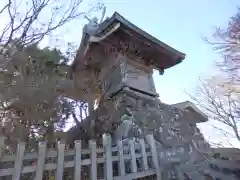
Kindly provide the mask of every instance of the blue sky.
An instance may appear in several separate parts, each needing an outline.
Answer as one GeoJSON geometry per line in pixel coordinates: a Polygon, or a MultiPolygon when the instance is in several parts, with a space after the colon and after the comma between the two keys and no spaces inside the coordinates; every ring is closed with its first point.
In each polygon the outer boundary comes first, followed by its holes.
{"type": "MultiPolygon", "coordinates": [[[[197,77],[208,77],[215,72],[214,65],[214,60],[220,57],[213,51],[211,46],[203,41],[202,37],[210,37],[214,31],[214,27],[219,26],[223,27],[226,26],[229,19],[236,11],[236,7],[240,5],[239,0],[165,0],[102,0],[107,8],[106,16],[110,16],[116,11],[140,28],[167,44],[186,54],[186,58],[184,62],[166,71],[162,77],[156,73],[154,75],[155,85],[162,101],[170,104],[184,101],[189,99],[185,92],[193,93],[199,82],[197,77]]],[[[79,19],[68,24],[68,26],[63,29],[58,31],[52,39],[48,38],[45,43],[48,45],[54,44],[54,40],[57,36],[61,38],[59,45],[61,49],[66,42],[73,42],[78,45],[79,45],[81,38],[83,25],[87,23],[87,20],[79,19]]],[[[207,139],[209,136],[214,137],[216,141],[222,138],[218,134],[214,134],[212,128],[207,124],[202,124],[201,129],[207,139]]],[[[81,9],[85,11],[88,4],[94,4],[96,0],[86,0],[81,9]]],[[[95,14],[100,17],[100,12],[95,14]]]]}
{"type": "Polygon", "coordinates": [[[212,50],[210,45],[205,43],[202,38],[205,36],[211,37],[211,35],[214,31],[214,26],[225,26],[230,16],[236,12],[237,1],[221,0],[193,0],[183,0],[179,1],[175,0],[133,0],[129,1],[125,0],[120,1],[104,0],[107,7],[107,15],[110,16],[115,11],[119,12],[122,15],[136,25],[162,41],[187,54],[184,62],[166,71],[164,75],[160,76],[156,73],[154,77],[157,89],[160,95],[161,100],[168,103],[174,103],[186,100],[188,98],[185,93],[185,91],[192,92],[198,83],[198,76],[203,76],[211,72],[214,60],[218,57],[212,50]]]}
{"type": "MultiPolygon", "coordinates": [[[[134,24],[141,28],[162,41],[186,54],[186,58],[184,62],[166,71],[162,77],[156,73],[154,74],[154,78],[157,90],[162,101],[170,104],[184,101],[189,99],[185,92],[193,93],[199,82],[198,77],[202,77],[203,78],[211,76],[215,70],[213,61],[220,57],[213,51],[211,46],[203,41],[203,37],[211,37],[214,31],[214,27],[218,26],[222,27],[226,26],[229,19],[236,11],[236,7],[238,6],[237,1],[231,0],[200,0],[196,1],[190,0],[183,0],[179,1],[175,0],[130,0],[115,1],[109,0],[104,1],[107,7],[107,16],[111,16],[116,11],[118,12],[134,24]]],[[[201,130],[204,134],[206,139],[214,142],[223,141],[227,147],[228,144],[222,135],[214,130],[208,122],[199,126],[201,130]]],[[[240,144],[232,142],[237,146],[240,144]]]]}
{"type": "MultiPolygon", "coordinates": [[[[210,45],[204,42],[203,37],[210,37],[211,39],[215,27],[219,26],[222,27],[226,26],[229,19],[236,12],[237,8],[240,4],[237,0],[184,0],[147,0],[103,0],[107,8],[106,16],[110,17],[116,11],[137,26],[167,44],[186,54],[186,59],[180,64],[166,71],[162,77],[156,73],[154,75],[155,84],[160,97],[161,101],[171,104],[188,100],[189,98],[186,94],[186,92],[193,94],[195,89],[199,83],[198,77],[205,78],[210,77],[216,70],[214,67],[214,61],[219,58],[210,45]]],[[[84,20],[79,20],[77,24],[75,22],[70,24],[68,29],[65,30],[64,37],[68,40],[80,44],[81,30],[83,26],[88,21],[84,20]]],[[[227,146],[227,142],[221,134],[211,127],[211,122],[203,123],[199,126],[206,139],[215,142],[221,141],[227,146]]],[[[87,1],[90,4],[95,2],[93,1],[87,1]]],[[[239,144],[233,142],[236,146],[240,146],[239,144]]],[[[100,17],[100,13],[95,14],[100,17]]]]}
{"type": "MultiPolygon", "coordinates": [[[[162,77],[156,73],[154,74],[154,78],[157,90],[162,101],[170,104],[184,101],[188,99],[186,92],[193,93],[195,88],[198,84],[198,76],[205,77],[211,74],[214,66],[214,62],[218,57],[210,45],[204,42],[203,37],[211,37],[215,26],[226,26],[229,19],[236,11],[237,4],[237,0],[200,0],[183,0],[179,1],[175,0],[103,0],[103,1],[107,8],[106,16],[110,17],[116,11],[140,28],[162,41],[186,54],[186,58],[184,62],[166,71],[162,77]]],[[[76,22],[70,24],[64,34],[65,38],[78,44],[80,43],[82,26],[88,22],[85,20],[79,20],[77,24],[76,22]]],[[[86,0],[87,4],[93,4],[94,1],[86,0]]],[[[100,13],[95,14],[100,17],[100,13]]]]}
{"type": "MultiPolygon", "coordinates": [[[[218,57],[209,44],[205,43],[202,38],[207,36],[210,37],[214,31],[214,26],[225,26],[232,15],[236,12],[236,8],[240,3],[237,4],[238,0],[165,0],[85,0],[81,9],[82,11],[86,10],[88,4],[93,4],[97,1],[103,1],[107,8],[106,16],[110,16],[116,11],[126,18],[134,24],[160,40],[186,54],[186,58],[184,62],[166,71],[163,76],[158,75],[158,73],[154,74],[154,78],[157,90],[162,101],[171,104],[187,100],[188,98],[185,92],[194,93],[194,89],[198,84],[198,77],[208,77],[214,70],[214,62],[218,57]]],[[[74,21],[70,23],[62,29],[55,33],[53,37],[46,40],[44,45],[59,44],[59,48],[63,48],[66,42],[73,42],[79,46],[81,38],[83,25],[87,23],[88,21],[82,18],[74,21]],[[61,41],[55,44],[54,40],[57,36],[61,41]]],[[[1,19],[4,21],[0,25],[3,24],[8,19],[1,19]]],[[[100,18],[100,12],[96,14],[100,18]]],[[[6,2],[6,0],[1,1],[6,2]]]]}

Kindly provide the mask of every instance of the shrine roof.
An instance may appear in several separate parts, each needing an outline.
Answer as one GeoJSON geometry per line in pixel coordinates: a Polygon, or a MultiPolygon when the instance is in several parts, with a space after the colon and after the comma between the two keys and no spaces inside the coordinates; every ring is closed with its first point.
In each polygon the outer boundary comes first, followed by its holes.
{"type": "Polygon", "coordinates": [[[214,155],[215,154],[220,154],[221,157],[225,157],[232,158],[234,160],[238,160],[239,162],[240,158],[240,149],[236,148],[213,148],[214,155]]]}
{"type": "Polygon", "coordinates": [[[179,58],[183,59],[185,58],[185,54],[173,48],[159,40],[141,29],[135,25],[133,24],[118,13],[116,11],[111,18],[103,23],[100,27],[98,33],[100,34],[108,27],[115,22],[119,22],[123,24],[121,25],[127,26],[124,28],[128,28],[134,31],[140,35],[144,37],[154,43],[160,46],[168,51],[169,51],[176,54],[179,58]]]}
{"type": "Polygon", "coordinates": [[[192,114],[192,118],[191,119],[195,122],[197,123],[204,122],[208,121],[208,117],[198,108],[192,103],[189,101],[184,101],[186,102],[176,103],[178,104],[173,104],[173,106],[179,108],[183,110],[185,110],[191,113],[192,114]]]}
{"type": "Polygon", "coordinates": [[[73,70],[81,63],[86,60],[85,56],[88,52],[92,48],[94,44],[100,44],[107,41],[111,43],[116,36],[120,37],[120,42],[125,35],[125,41],[133,41],[140,46],[140,43],[142,48],[137,47],[136,50],[140,48],[141,54],[141,58],[154,61],[155,62],[154,66],[158,69],[164,69],[169,68],[181,62],[185,59],[185,54],[173,48],[154,37],[149,34],[136,26],[123,17],[119,13],[115,12],[112,17],[107,19],[102,23],[100,25],[93,35],[88,34],[83,32],[81,43],[74,61],[72,65],[73,70]]]}

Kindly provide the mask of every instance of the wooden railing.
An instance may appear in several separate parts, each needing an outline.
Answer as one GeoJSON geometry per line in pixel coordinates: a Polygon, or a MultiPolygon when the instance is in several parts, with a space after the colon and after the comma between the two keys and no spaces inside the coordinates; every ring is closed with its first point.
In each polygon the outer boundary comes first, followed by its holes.
{"type": "MultiPolygon", "coordinates": [[[[20,180],[25,175],[31,174],[31,177],[26,179],[32,179],[39,180],[46,179],[44,176],[44,172],[54,172],[50,179],[61,180],[65,179],[63,175],[65,171],[71,171],[72,173],[71,179],[77,180],[84,179],[90,179],[95,180],[99,179],[110,180],[117,180],[124,179],[128,180],[155,175],[157,180],[161,180],[161,172],[159,166],[155,144],[152,134],[148,136],[148,145],[142,138],[137,144],[131,139],[127,145],[123,145],[123,141],[119,141],[114,147],[112,145],[110,136],[104,135],[103,140],[102,147],[97,147],[96,141],[92,140],[89,141],[89,148],[82,148],[82,140],[75,141],[75,149],[66,149],[64,143],[59,142],[56,150],[47,149],[46,142],[39,142],[38,152],[25,153],[25,143],[21,141],[18,145],[16,154],[2,154],[0,161],[1,166],[0,169],[0,179],[4,179],[20,180]],[[104,169],[99,170],[100,163],[104,165],[104,169]],[[126,167],[129,167],[130,171],[126,170],[126,167]],[[90,172],[85,175],[84,172],[88,172],[90,169],[90,172]],[[101,173],[104,177],[98,177],[101,173]]],[[[3,140],[0,143],[1,147],[3,144],[3,140]]]]}

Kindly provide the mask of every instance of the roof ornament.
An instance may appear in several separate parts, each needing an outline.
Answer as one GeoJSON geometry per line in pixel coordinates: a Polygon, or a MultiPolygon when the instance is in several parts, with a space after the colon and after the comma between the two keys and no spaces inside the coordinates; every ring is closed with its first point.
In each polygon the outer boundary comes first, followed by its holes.
{"type": "Polygon", "coordinates": [[[103,10],[102,12],[102,16],[99,22],[98,23],[98,18],[96,16],[92,18],[89,18],[89,17],[85,15],[84,18],[88,20],[89,21],[88,24],[84,25],[83,31],[86,33],[88,33],[90,35],[95,35],[98,29],[103,22],[104,17],[106,12],[106,8],[105,6],[101,9],[103,10]]]}
{"type": "Polygon", "coordinates": [[[159,75],[163,75],[164,73],[164,69],[162,68],[158,71],[159,73],[159,75]]]}

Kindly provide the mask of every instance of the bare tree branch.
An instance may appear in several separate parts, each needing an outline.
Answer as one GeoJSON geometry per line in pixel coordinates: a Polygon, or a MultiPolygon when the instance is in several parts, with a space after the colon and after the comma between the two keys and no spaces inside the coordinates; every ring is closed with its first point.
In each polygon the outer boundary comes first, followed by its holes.
{"type": "MultiPolygon", "coordinates": [[[[67,23],[73,20],[91,12],[96,9],[96,6],[101,6],[98,4],[86,12],[79,12],[79,8],[83,0],[71,0],[67,2],[68,3],[59,1],[58,2],[51,0],[32,0],[26,2],[26,8],[25,12],[19,12],[23,10],[23,4],[20,8],[16,7],[17,5],[10,0],[9,0],[7,4],[1,9],[1,13],[4,13],[7,9],[7,14],[9,18],[9,23],[3,28],[4,30],[1,34],[0,43],[6,47],[14,39],[18,39],[15,43],[16,45],[20,44],[21,47],[34,43],[38,43],[47,35],[48,35],[57,29],[63,26],[67,23]],[[44,16],[45,13],[48,13],[48,17],[44,16]],[[24,18],[17,18],[22,17],[24,18]]],[[[21,4],[22,0],[18,0],[21,2],[18,4],[21,4]]]]}
{"type": "Polygon", "coordinates": [[[8,4],[7,4],[0,10],[0,14],[2,14],[5,10],[6,9],[11,5],[11,1],[9,0],[8,4]]]}
{"type": "Polygon", "coordinates": [[[54,132],[62,131],[69,117],[72,116],[77,125],[87,114],[87,108],[86,103],[78,102],[74,104],[60,92],[59,81],[70,81],[67,76],[68,67],[61,68],[59,64],[64,63],[70,59],[64,55],[58,49],[39,48],[38,43],[47,36],[64,26],[69,22],[78,18],[85,14],[92,12],[99,4],[96,5],[85,12],[79,10],[82,4],[82,0],[57,1],[53,0],[29,0],[25,1],[19,0],[7,0],[6,4],[0,5],[0,15],[4,22],[1,21],[0,38],[0,114],[1,118],[0,121],[1,133],[14,139],[29,140],[35,139],[36,140],[51,140],[54,132]],[[78,115],[77,108],[81,109],[79,116],[78,115]]]}

